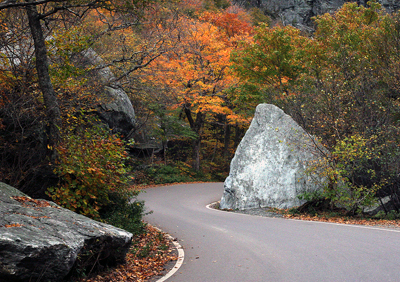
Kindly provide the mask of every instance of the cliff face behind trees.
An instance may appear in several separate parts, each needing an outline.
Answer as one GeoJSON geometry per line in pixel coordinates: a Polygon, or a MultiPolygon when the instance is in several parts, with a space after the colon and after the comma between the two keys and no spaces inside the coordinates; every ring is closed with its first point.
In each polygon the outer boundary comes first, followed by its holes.
{"type": "MultiPolygon", "coordinates": [[[[246,3],[251,6],[255,6],[261,9],[262,11],[273,19],[281,21],[285,25],[292,25],[297,27],[308,26],[312,24],[311,18],[317,15],[334,12],[341,7],[347,2],[357,2],[357,4],[366,6],[369,0],[348,1],[344,0],[284,0],[286,1],[278,0],[247,0],[246,3]]],[[[377,0],[388,12],[394,12],[400,9],[400,1],[396,0],[377,0]]]]}

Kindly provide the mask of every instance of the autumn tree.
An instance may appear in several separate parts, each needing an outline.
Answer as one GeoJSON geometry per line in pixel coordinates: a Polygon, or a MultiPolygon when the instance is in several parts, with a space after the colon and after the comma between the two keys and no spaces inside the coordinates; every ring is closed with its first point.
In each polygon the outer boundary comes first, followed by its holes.
{"type": "Polygon", "coordinates": [[[174,33],[179,42],[174,50],[163,55],[153,66],[152,73],[147,77],[167,89],[171,98],[175,100],[175,107],[181,108],[192,130],[198,136],[193,142],[193,168],[199,171],[200,167],[202,137],[205,124],[218,115],[222,115],[229,120],[234,120],[238,117],[229,106],[229,102],[225,90],[235,83],[235,79],[230,73],[229,68],[230,64],[229,59],[231,50],[235,47],[234,41],[240,36],[244,36],[248,34],[246,29],[251,29],[247,23],[239,22],[244,28],[238,27],[234,30],[235,25],[228,26],[229,15],[212,16],[211,14],[206,14],[198,20],[183,17],[179,18],[179,26],[174,33]],[[212,23],[221,20],[219,26],[212,23]]]}

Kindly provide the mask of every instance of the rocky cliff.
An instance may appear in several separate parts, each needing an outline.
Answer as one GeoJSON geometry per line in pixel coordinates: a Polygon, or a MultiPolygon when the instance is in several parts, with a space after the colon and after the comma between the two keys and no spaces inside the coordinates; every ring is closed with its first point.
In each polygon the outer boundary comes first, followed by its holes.
{"type": "MultiPolygon", "coordinates": [[[[340,8],[345,2],[356,2],[361,5],[365,5],[370,0],[360,0],[356,1],[342,0],[269,0],[261,0],[257,1],[251,0],[247,2],[251,5],[257,6],[273,19],[282,21],[283,24],[287,25],[289,24],[295,26],[305,26],[313,24],[311,18],[314,16],[326,13],[330,13],[340,8]]],[[[388,12],[393,12],[400,9],[400,0],[378,0],[388,12]]]]}

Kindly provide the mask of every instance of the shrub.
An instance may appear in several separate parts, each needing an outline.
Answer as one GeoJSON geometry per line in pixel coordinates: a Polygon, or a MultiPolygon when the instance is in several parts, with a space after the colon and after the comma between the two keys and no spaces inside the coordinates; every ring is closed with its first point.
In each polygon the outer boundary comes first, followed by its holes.
{"type": "MultiPolygon", "coordinates": [[[[71,210],[92,218],[99,218],[99,209],[109,203],[109,193],[123,191],[127,186],[127,180],[124,162],[127,158],[127,154],[124,149],[123,141],[115,135],[110,135],[109,130],[95,124],[95,121],[88,121],[78,120],[74,125],[69,127],[63,135],[63,139],[57,147],[58,157],[54,171],[60,178],[59,184],[55,187],[49,188],[47,193],[56,203],[71,210]]],[[[78,119],[71,116],[71,120],[78,119]]]]}
{"type": "Polygon", "coordinates": [[[193,181],[193,177],[192,176],[188,170],[185,170],[185,167],[181,165],[175,166],[168,165],[164,165],[162,166],[156,167],[152,167],[146,170],[148,176],[152,178],[155,184],[171,183],[184,182],[188,182],[193,181]]]}
{"type": "Polygon", "coordinates": [[[376,195],[377,191],[386,185],[387,180],[378,176],[377,168],[380,162],[380,148],[376,141],[376,135],[367,139],[357,135],[353,135],[342,140],[338,141],[332,152],[320,161],[310,166],[309,172],[319,172],[326,181],[323,192],[309,195],[302,195],[302,198],[308,200],[323,198],[330,200],[333,205],[346,208],[349,212],[354,213],[360,208],[366,206],[371,206],[377,202],[376,195]]]}
{"type": "Polygon", "coordinates": [[[109,198],[110,202],[100,210],[100,215],[102,220],[112,225],[123,229],[135,235],[139,235],[143,233],[145,225],[142,220],[144,213],[144,201],[138,201],[137,197],[140,191],[127,191],[123,193],[115,193],[117,192],[110,193],[109,198]]]}

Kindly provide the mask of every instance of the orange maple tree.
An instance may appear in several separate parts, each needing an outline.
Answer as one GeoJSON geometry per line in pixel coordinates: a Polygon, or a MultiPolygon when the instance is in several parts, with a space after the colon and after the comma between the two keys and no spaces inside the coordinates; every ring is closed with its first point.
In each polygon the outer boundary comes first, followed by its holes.
{"type": "Polygon", "coordinates": [[[160,59],[153,63],[145,79],[159,85],[168,90],[165,92],[175,101],[172,106],[176,108],[180,108],[186,117],[191,129],[197,136],[193,142],[193,168],[197,170],[200,168],[200,147],[204,125],[218,115],[226,117],[227,122],[243,121],[242,117],[236,114],[231,106],[225,90],[237,83],[237,79],[230,71],[230,55],[235,46],[234,42],[245,39],[250,29],[247,22],[240,21],[238,16],[227,13],[214,15],[207,11],[200,20],[182,17],[178,20],[174,38],[178,43],[173,52],[166,53],[160,59]],[[234,23],[228,24],[230,18],[236,19],[234,23]]]}

